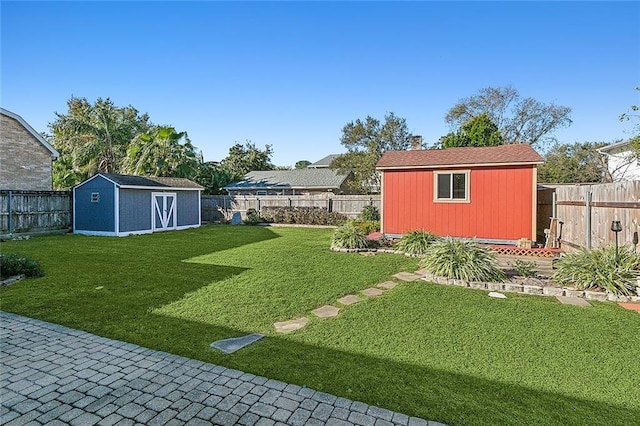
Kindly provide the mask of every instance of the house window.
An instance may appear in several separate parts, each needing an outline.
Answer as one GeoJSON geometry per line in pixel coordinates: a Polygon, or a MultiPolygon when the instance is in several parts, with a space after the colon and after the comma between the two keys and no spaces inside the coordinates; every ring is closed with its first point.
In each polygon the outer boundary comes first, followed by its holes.
{"type": "Polygon", "coordinates": [[[257,190],[256,193],[257,196],[265,196],[267,195],[267,191],[265,190],[257,190]]]}
{"type": "Polygon", "coordinates": [[[435,185],[434,192],[435,194],[434,201],[439,202],[469,202],[469,177],[470,173],[467,169],[466,171],[450,171],[434,172],[434,177],[435,185]]]}
{"type": "Polygon", "coordinates": [[[91,202],[94,203],[99,203],[100,199],[100,193],[98,192],[92,192],[91,195],[91,202]]]}

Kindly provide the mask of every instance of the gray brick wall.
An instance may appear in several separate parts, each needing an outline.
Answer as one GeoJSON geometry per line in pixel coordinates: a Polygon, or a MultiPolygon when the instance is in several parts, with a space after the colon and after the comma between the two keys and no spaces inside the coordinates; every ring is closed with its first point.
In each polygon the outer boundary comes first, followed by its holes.
{"type": "Polygon", "coordinates": [[[52,189],[52,157],[50,151],[44,146],[16,120],[0,113],[0,189],[23,190],[41,190],[46,191],[52,189]]]}

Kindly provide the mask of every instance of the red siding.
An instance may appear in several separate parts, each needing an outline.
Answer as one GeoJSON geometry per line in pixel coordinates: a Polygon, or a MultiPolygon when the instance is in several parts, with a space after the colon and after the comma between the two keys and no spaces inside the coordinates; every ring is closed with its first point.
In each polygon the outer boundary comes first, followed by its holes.
{"type": "Polygon", "coordinates": [[[470,196],[470,203],[434,203],[434,175],[432,170],[385,170],[383,174],[383,232],[390,234],[403,234],[409,231],[421,229],[443,236],[468,237],[515,240],[525,237],[535,239],[533,224],[535,219],[533,206],[534,174],[534,166],[506,166],[502,167],[483,167],[471,168],[469,180],[470,196]]]}

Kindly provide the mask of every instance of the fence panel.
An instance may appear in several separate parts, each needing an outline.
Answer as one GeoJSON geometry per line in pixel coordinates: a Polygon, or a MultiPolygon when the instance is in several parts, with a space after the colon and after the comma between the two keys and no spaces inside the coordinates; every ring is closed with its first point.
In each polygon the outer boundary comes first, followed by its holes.
{"type": "Polygon", "coordinates": [[[12,191],[2,190],[0,194],[0,234],[17,233],[31,233],[70,229],[72,225],[72,197],[70,192],[50,191],[12,191]]]}
{"type": "Polygon", "coordinates": [[[250,196],[202,195],[202,221],[213,221],[230,220],[234,213],[238,212],[244,217],[248,209],[252,208],[259,211],[266,207],[309,207],[324,208],[336,212],[342,213],[350,217],[356,217],[366,205],[373,205],[380,209],[380,195],[336,195],[332,196],[322,195],[293,195],[271,196],[250,196]]]}
{"type": "Polygon", "coordinates": [[[562,233],[562,243],[571,247],[589,247],[596,248],[603,247],[615,243],[615,233],[611,231],[611,224],[613,220],[620,220],[622,227],[622,231],[618,233],[619,245],[628,245],[632,244],[634,233],[640,231],[640,181],[628,181],[605,184],[561,187],[556,189],[557,205],[557,217],[563,222],[562,233]]]}

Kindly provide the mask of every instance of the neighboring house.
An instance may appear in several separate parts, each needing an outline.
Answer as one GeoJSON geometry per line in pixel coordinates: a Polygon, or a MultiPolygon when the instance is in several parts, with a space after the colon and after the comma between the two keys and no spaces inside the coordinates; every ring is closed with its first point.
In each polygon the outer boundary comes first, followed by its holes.
{"type": "Polygon", "coordinates": [[[413,230],[425,230],[441,236],[468,238],[476,237],[478,241],[501,244],[515,244],[520,238],[536,239],[537,177],[537,165],[543,163],[542,157],[526,144],[491,147],[471,147],[425,150],[391,151],[384,153],[376,167],[382,174],[381,215],[381,231],[388,236],[396,237],[413,230]]]}
{"type": "Polygon", "coordinates": [[[614,182],[625,181],[640,180],[640,165],[636,153],[631,144],[630,140],[616,143],[598,149],[598,152],[604,155],[609,173],[614,182]]]}
{"type": "Polygon", "coordinates": [[[311,168],[315,169],[320,168],[329,168],[331,164],[337,157],[341,155],[342,154],[331,154],[323,158],[318,161],[307,166],[307,168],[311,168]]]}
{"type": "Polygon", "coordinates": [[[181,178],[147,177],[99,173],[79,184],[73,188],[73,233],[92,235],[119,236],[198,227],[201,223],[200,195],[203,187],[187,179],[181,178]]]}
{"type": "Polygon", "coordinates": [[[288,195],[325,194],[329,193],[340,194],[348,192],[346,184],[348,175],[326,168],[306,168],[308,169],[261,171],[253,171],[246,174],[243,180],[234,182],[224,187],[230,195],[288,195]]]}
{"type": "Polygon", "coordinates": [[[1,107],[0,110],[0,189],[9,190],[52,191],[52,162],[59,157],[59,153],[37,132],[20,116],[1,107]]]}

